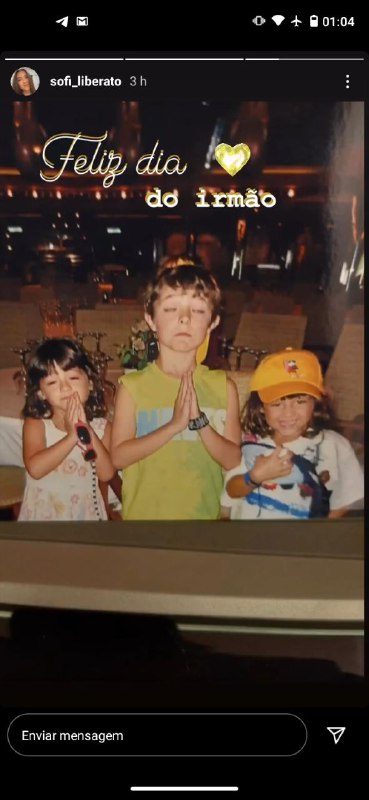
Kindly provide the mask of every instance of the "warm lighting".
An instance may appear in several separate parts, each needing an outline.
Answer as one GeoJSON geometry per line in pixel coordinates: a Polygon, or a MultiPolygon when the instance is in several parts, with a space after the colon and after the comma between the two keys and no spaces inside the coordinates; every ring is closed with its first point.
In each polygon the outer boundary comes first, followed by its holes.
{"type": "Polygon", "coordinates": [[[298,166],[281,166],[275,167],[271,166],[269,167],[264,167],[263,171],[263,175],[320,175],[324,169],[322,167],[298,166]]]}
{"type": "Polygon", "coordinates": [[[95,199],[100,200],[101,200],[101,196],[102,198],[101,192],[97,191],[95,193],[95,199]]]}
{"type": "Polygon", "coordinates": [[[54,249],[54,245],[53,243],[49,243],[49,249],[52,250],[54,249]]]}
{"type": "Polygon", "coordinates": [[[56,193],[56,195],[57,199],[61,199],[62,198],[62,194],[60,190],[59,189],[56,193]]]}
{"type": "Polygon", "coordinates": [[[107,293],[111,293],[113,289],[113,285],[110,283],[99,283],[97,287],[98,289],[99,294],[107,293]]]}
{"type": "Polygon", "coordinates": [[[126,191],[122,190],[121,193],[121,197],[122,199],[126,199],[127,198],[127,194],[126,191]]]}
{"type": "Polygon", "coordinates": [[[38,155],[41,154],[42,150],[43,149],[39,146],[35,146],[32,148],[34,153],[38,155]]]}
{"type": "Polygon", "coordinates": [[[290,187],[287,192],[287,196],[290,198],[296,197],[295,196],[295,189],[292,187],[290,187]]]}
{"type": "Polygon", "coordinates": [[[38,198],[38,194],[37,190],[34,189],[32,192],[32,196],[35,200],[36,199],[38,198]]]}
{"type": "Polygon", "coordinates": [[[52,227],[55,229],[56,228],[56,224],[54,223],[52,223],[52,227]]]}
{"type": "Polygon", "coordinates": [[[61,212],[57,212],[57,217],[60,218],[61,218],[62,215],[61,212]]]}
{"type": "Polygon", "coordinates": [[[11,198],[14,196],[13,193],[12,189],[8,189],[7,191],[7,195],[10,199],[11,198]]]}
{"type": "Polygon", "coordinates": [[[65,222],[64,225],[64,227],[68,229],[69,225],[68,227],[68,223],[65,222]]]}
{"type": "Polygon", "coordinates": [[[79,212],[75,212],[75,215],[78,219],[80,217],[79,212]]]}

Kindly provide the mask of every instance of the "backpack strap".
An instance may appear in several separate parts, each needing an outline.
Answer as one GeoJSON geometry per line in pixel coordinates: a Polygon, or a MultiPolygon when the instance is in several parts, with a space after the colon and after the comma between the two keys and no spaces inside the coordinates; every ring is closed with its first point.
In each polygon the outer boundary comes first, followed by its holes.
{"type": "MultiPolygon", "coordinates": [[[[320,479],[316,469],[316,464],[302,455],[297,455],[293,453],[292,458],[293,463],[299,468],[303,476],[304,482],[311,490],[312,497],[310,510],[308,515],[310,518],[325,517],[329,514],[330,506],[329,501],[331,493],[320,479]]],[[[257,445],[268,450],[276,449],[271,445],[260,442],[245,441],[241,445],[241,449],[249,445],[257,445]]],[[[286,510],[281,508],[277,510],[286,510]]]]}

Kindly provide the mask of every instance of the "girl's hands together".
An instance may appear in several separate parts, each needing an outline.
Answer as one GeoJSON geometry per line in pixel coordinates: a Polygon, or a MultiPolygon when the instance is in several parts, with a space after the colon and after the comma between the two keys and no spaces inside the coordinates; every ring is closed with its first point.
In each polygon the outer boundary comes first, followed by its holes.
{"type": "Polygon", "coordinates": [[[84,408],[80,400],[79,396],[76,391],[68,400],[64,419],[65,427],[68,434],[74,433],[77,441],[77,435],[75,431],[75,425],[78,421],[82,421],[83,423],[87,424],[85,412],[84,408]]]}
{"type": "Polygon", "coordinates": [[[79,420],[87,425],[87,420],[84,407],[80,400],[79,396],[76,392],[77,396],[77,406],[78,420],[79,420]]]}

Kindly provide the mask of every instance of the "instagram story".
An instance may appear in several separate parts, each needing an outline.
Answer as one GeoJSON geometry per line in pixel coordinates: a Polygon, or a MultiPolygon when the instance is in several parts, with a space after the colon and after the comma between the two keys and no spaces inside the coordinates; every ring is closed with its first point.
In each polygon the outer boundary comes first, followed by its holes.
{"type": "MultiPolygon", "coordinates": [[[[55,54],[7,55],[2,64],[0,158],[0,624],[9,625],[9,641],[0,638],[8,706],[111,709],[115,712],[86,719],[63,718],[9,719],[9,741],[16,752],[29,755],[200,755],[204,784],[210,755],[297,755],[328,746],[314,726],[314,707],[325,707],[324,736],[345,747],[351,716],[332,717],[328,709],[352,691],[355,706],[362,705],[363,671],[364,357],[364,94],[359,78],[361,64],[311,63],[306,67],[292,56],[254,65],[248,57],[181,65],[167,55],[153,63],[113,53],[94,57],[64,52],[57,61],[55,54]],[[172,727],[174,714],[187,742],[179,754],[172,727]],[[282,713],[258,715],[246,711],[257,706],[282,713]],[[242,715],[242,745],[232,718],[242,715]],[[301,717],[280,711],[305,706],[301,717]]],[[[214,761],[213,778],[221,775],[226,759],[214,761]]],[[[160,782],[159,760],[150,759],[155,782],[160,782]]]]}

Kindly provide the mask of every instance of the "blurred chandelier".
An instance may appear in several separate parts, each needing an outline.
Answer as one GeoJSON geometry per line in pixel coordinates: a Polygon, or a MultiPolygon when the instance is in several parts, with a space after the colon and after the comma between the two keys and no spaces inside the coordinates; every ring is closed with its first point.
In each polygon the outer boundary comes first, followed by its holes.
{"type": "Polygon", "coordinates": [[[45,131],[37,119],[34,103],[28,102],[14,101],[14,108],[13,120],[14,128],[14,144],[16,164],[23,176],[39,177],[41,162],[41,155],[47,136],[45,131]]]}
{"type": "Polygon", "coordinates": [[[141,125],[139,111],[139,103],[136,101],[123,101],[118,104],[116,125],[111,129],[108,140],[114,147],[114,149],[124,155],[129,164],[135,164],[140,154],[141,140],[141,125]]]}

